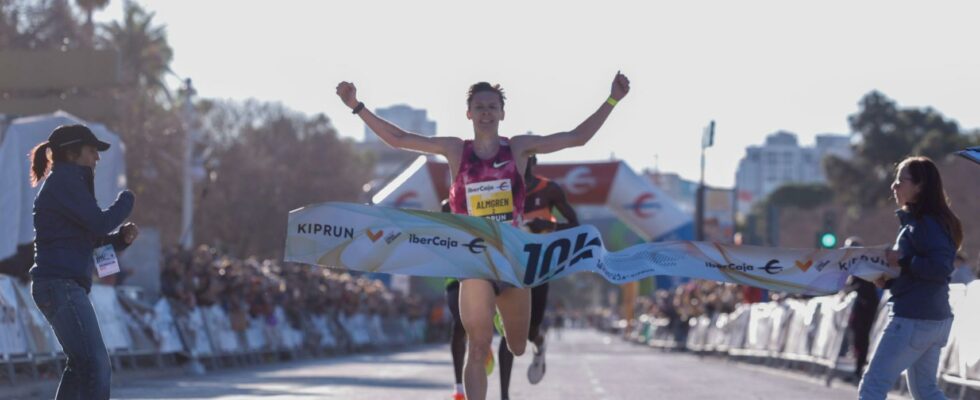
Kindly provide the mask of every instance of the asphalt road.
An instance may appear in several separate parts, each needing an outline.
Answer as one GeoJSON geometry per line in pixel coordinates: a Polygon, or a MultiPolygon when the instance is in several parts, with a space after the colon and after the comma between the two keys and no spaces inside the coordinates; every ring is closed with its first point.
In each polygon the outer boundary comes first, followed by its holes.
{"type": "MultiPolygon", "coordinates": [[[[530,356],[517,358],[512,380],[511,399],[637,399],[658,398],[681,399],[856,399],[856,388],[845,383],[826,388],[819,377],[808,377],[801,373],[737,363],[714,357],[702,358],[691,354],[668,353],[629,343],[595,331],[575,330],[564,332],[561,338],[550,336],[547,357],[547,374],[540,384],[532,385],[525,379],[530,356]]],[[[452,368],[447,344],[417,347],[401,352],[358,355],[267,365],[259,367],[211,372],[204,376],[178,376],[116,380],[112,398],[127,399],[406,399],[449,399],[451,392],[452,368]]],[[[499,399],[499,371],[495,371],[490,380],[488,399],[499,399]]]]}

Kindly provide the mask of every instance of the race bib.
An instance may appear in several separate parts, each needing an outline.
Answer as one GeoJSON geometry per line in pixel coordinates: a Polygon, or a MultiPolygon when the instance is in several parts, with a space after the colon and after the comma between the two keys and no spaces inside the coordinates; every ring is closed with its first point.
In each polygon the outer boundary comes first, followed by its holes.
{"type": "Polygon", "coordinates": [[[107,245],[95,249],[93,256],[99,278],[103,278],[120,272],[120,269],[117,258],[112,245],[107,245]]]}
{"type": "Polygon", "coordinates": [[[482,217],[502,222],[514,220],[514,209],[512,187],[510,179],[503,179],[501,180],[487,181],[467,184],[465,188],[466,192],[467,208],[468,214],[472,216],[482,217]]]}

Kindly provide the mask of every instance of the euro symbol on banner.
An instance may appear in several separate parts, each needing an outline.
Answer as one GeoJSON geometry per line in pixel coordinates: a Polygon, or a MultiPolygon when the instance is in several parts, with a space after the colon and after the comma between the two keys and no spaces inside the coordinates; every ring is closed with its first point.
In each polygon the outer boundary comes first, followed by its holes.
{"type": "Polygon", "coordinates": [[[777,274],[782,271],[783,267],[777,264],[780,262],[776,259],[771,259],[762,269],[769,274],[777,274]]]}
{"type": "Polygon", "coordinates": [[[574,168],[567,173],[563,180],[566,191],[576,195],[581,195],[595,188],[597,184],[597,179],[593,176],[590,168],[582,166],[574,168]]]}
{"type": "Polygon", "coordinates": [[[480,254],[485,251],[486,247],[483,243],[485,243],[484,239],[479,237],[474,239],[469,243],[464,245],[464,247],[467,247],[471,253],[476,254],[480,254]]]}
{"type": "Polygon", "coordinates": [[[411,190],[402,194],[396,198],[392,206],[395,208],[421,208],[421,203],[418,199],[418,194],[415,190],[411,190]]]}
{"type": "Polygon", "coordinates": [[[659,209],[661,208],[660,204],[655,201],[655,195],[652,193],[646,192],[637,197],[634,202],[624,206],[624,208],[631,210],[639,217],[644,219],[650,217],[654,214],[646,211],[650,209],[659,209]]]}

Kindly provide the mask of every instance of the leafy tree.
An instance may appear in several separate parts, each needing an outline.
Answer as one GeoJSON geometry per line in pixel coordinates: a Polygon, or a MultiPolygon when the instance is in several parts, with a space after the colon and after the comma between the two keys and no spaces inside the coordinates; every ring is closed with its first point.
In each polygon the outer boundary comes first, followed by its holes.
{"type": "MultiPolygon", "coordinates": [[[[201,129],[205,135],[200,146],[208,149],[209,173],[195,183],[196,223],[195,239],[200,243],[217,243],[238,255],[272,257],[281,255],[288,211],[303,205],[330,200],[360,201],[363,184],[369,180],[372,167],[370,159],[354,150],[350,141],[339,138],[326,115],[307,116],[291,111],[281,105],[251,101],[240,103],[199,100],[195,105],[201,117],[201,129]]],[[[185,130],[179,111],[181,107],[165,84],[174,52],[167,41],[166,27],[155,22],[154,15],[133,2],[126,2],[122,19],[99,26],[95,46],[117,49],[121,58],[123,85],[108,89],[91,89],[98,99],[116,103],[115,115],[100,121],[119,134],[126,147],[128,186],[137,193],[139,204],[132,218],[142,225],[160,228],[164,243],[174,243],[180,238],[182,159],[185,130]]],[[[68,0],[0,0],[0,49],[64,49],[92,47],[92,39],[86,40],[86,29],[91,29],[91,15],[109,0],[75,0],[79,13],[68,0]]]]}
{"type": "Polygon", "coordinates": [[[859,111],[848,119],[853,133],[860,139],[854,147],[854,156],[850,161],[831,156],[824,160],[824,167],[830,185],[844,203],[862,207],[873,207],[888,201],[889,186],[894,177],[894,168],[902,159],[910,155],[922,155],[938,160],[965,146],[975,139],[961,133],[957,123],[931,108],[899,108],[894,101],[877,91],[873,91],[861,98],[859,111]]]}
{"type": "Polygon", "coordinates": [[[110,0],[74,0],[77,6],[82,9],[86,16],[86,19],[83,28],[85,32],[85,39],[90,43],[94,43],[95,35],[95,28],[93,20],[93,15],[95,10],[99,10],[105,8],[108,4],[110,0]]]}
{"type": "Polygon", "coordinates": [[[829,202],[833,200],[833,193],[829,187],[823,184],[788,184],[780,187],[771,193],[766,200],[776,206],[783,207],[794,207],[802,209],[812,209],[829,202]]]}
{"type": "Polygon", "coordinates": [[[150,94],[167,93],[164,77],[171,71],[169,66],[174,53],[167,40],[166,29],[165,25],[154,25],[154,13],[148,12],[132,1],[125,1],[124,6],[124,15],[122,21],[113,21],[103,26],[104,32],[101,39],[104,45],[117,49],[120,53],[122,59],[124,80],[128,82],[134,82],[143,90],[150,94]]]}
{"type": "Polygon", "coordinates": [[[198,242],[218,244],[234,254],[246,256],[277,257],[282,255],[288,211],[305,205],[327,201],[359,201],[363,184],[369,180],[372,167],[365,156],[354,151],[351,140],[341,140],[327,117],[321,114],[309,118],[275,104],[252,102],[243,103],[217,102],[203,102],[202,126],[214,150],[212,154],[216,179],[208,185],[196,213],[197,228],[194,235],[198,242]]]}
{"type": "Polygon", "coordinates": [[[786,184],[776,189],[764,199],[755,203],[744,221],[738,226],[738,231],[743,233],[743,243],[757,245],[773,245],[778,244],[778,238],[772,236],[778,233],[774,225],[778,225],[778,221],[779,209],[794,208],[806,210],[811,210],[835,201],[835,194],[831,188],[823,184],[786,184]]]}
{"type": "MultiPolygon", "coordinates": [[[[173,53],[166,36],[166,26],[154,23],[154,15],[132,1],[125,1],[122,19],[100,25],[98,43],[100,47],[115,49],[119,53],[123,85],[108,90],[116,110],[114,117],[103,122],[120,135],[127,147],[126,156],[128,185],[137,195],[141,205],[134,210],[134,219],[141,224],[159,228],[166,243],[176,241],[179,236],[181,201],[180,189],[183,168],[182,157],[184,129],[175,104],[165,83],[173,53]]],[[[83,10],[96,9],[103,3],[98,0],[75,0],[83,10]]]]}
{"type": "Polygon", "coordinates": [[[0,0],[0,49],[14,49],[27,47],[26,42],[28,41],[23,32],[22,16],[24,12],[23,5],[14,0],[0,0]]]}
{"type": "Polygon", "coordinates": [[[37,1],[17,0],[0,0],[0,49],[19,49],[23,50],[40,49],[73,49],[83,47],[91,47],[82,38],[81,25],[75,16],[72,8],[67,0],[41,0],[37,1]]]}

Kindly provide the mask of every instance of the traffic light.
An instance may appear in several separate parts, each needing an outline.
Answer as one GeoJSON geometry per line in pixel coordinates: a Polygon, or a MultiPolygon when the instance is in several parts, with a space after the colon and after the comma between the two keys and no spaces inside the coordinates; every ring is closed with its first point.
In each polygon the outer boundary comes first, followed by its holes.
{"type": "Polygon", "coordinates": [[[819,248],[829,249],[837,248],[838,239],[835,233],[827,231],[819,232],[817,238],[819,248]]]}
{"type": "Polygon", "coordinates": [[[816,244],[817,248],[828,249],[833,249],[837,247],[838,243],[838,239],[836,233],[836,213],[832,210],[825,210],[823,213],[823,228],[817,231],[816,240],[816,244]]]}

